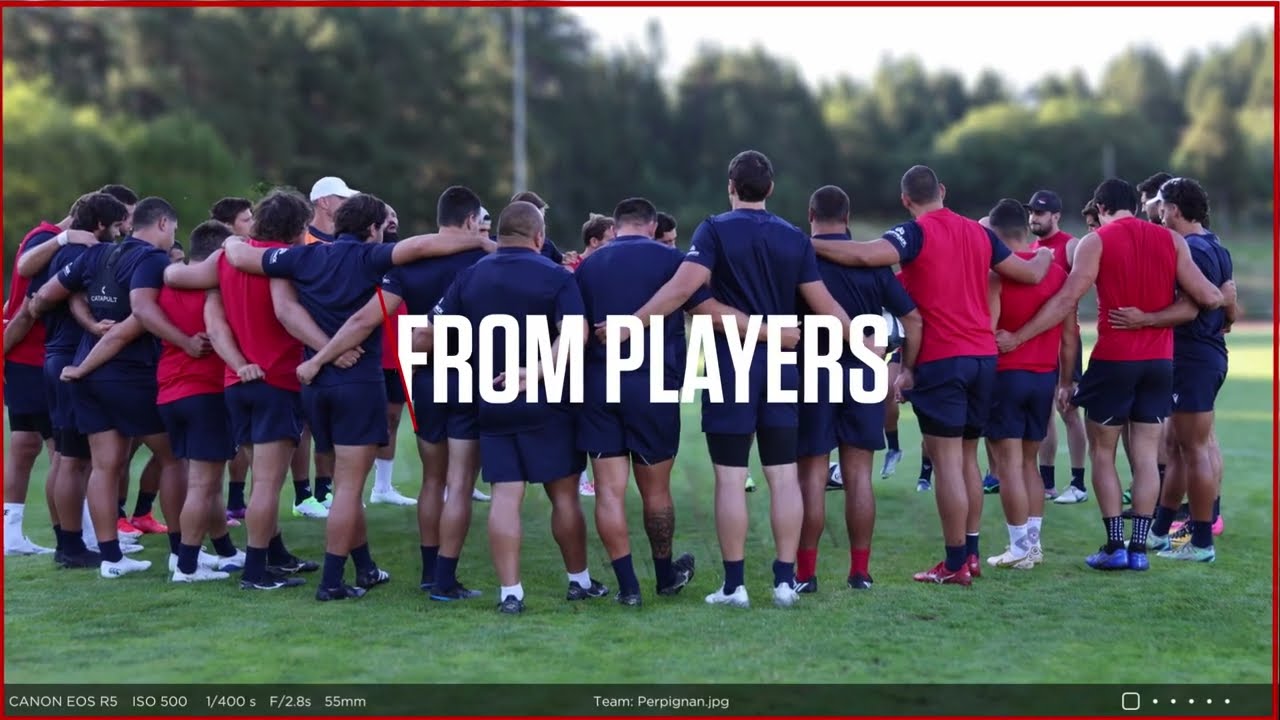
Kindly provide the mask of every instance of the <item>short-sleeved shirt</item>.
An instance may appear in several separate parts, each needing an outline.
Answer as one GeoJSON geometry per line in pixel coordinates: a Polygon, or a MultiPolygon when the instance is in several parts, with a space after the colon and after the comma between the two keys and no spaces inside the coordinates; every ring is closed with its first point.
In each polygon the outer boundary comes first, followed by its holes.
{"type": "Polygon", "coordinates": [[[495,377],[505,370],[508,343],[519,342],[517,356],[522,367],[526,364],[530,340],[528,334],[529,318],[539,316],[546,318],[553,340],[557,337],[556,328],[567,315],[585,316],[582,298],[573,274],[530,248],[516,247],[499,247],[496,252],[462,271],[432,311],[431,316],[450,315],[464,317],[471,324],[473,356],[473,399],[478,403],[478,424],[481,435],[506,435],[529,431],[542,427],[557,416],[557,408],[563,409],[566,404],[554,405],[543,400],[530,404],[522,391],[513,403],[491,404],[478,394],[479,383],[492,384],[493,377],[480,378],[478,357],[484,352],[491,358],[495,377]],[[519,338],[510,338],[500,329],[494,332],[492,340],[479,336],[480,322],[491,315],[513,316],[519,328],[519,338]]]}
{"type": "MultiPolygon", "coordinates": [[[[400,297],[404,301],[400,307],[408,314],[428,316],[458,275],[487,255],[484,250],[475,249],[449,255],[425,258],[389,270],[380,283],[382,290],[400,297]]],[[[451,344],[456,347],[458,340],[455,336],[451,344]]],[[[384,358],[384,366],[388,365],[384,358]]]]}
{"type": "Polygon", "coordinates": [[[307,234],[304,239],[304,245],[333,243],[337,238],[330,233],[326,233],[311,225],[308,225],[307,234]]]}
{"type": "MultiPolygon", "coordinates": [[[[881,315],[885,309],[897,318],[916,310],[917,306],[889,267],[874,268],[849,267],[819,258],[818,265],[820,277],[835,300],[851,318],[861,315],[881,315]]],[[[846,233],[814,236],[816,240],[842,240],[851,241],[851,236],[846,233]]],[[[829,351],[827,337],[823,335],[818,346],[819,352],[825,355],[829,351]]],[[[856,361],[851,351],[847,346],[841,360],[846,363],[856,361]]],[[[814,314],[813,310],[801,301],[801,314],[814,314]]]]}
{"type": "MultiPolygon", "coordinates": [[[[167,252],[129,236],[120,242],[121,251],[114,266],[114,278],[126,296],[135,289],[160,289],[164,287],[164,270],[170,263],[167,252]]],[[[157,340],[151,335],[144,332],[89,376],[95,380],[117,380],[131,382],[154,382],[158,356],[157,340]]],[[[93,302],[94,284],[99,272],[116,245],[108,243],[91,247],[59,272],[58,279],[71,293],[85,290],[89,296],[95,320],[111,319],[120,322],[127,318],[127,313],[121,317],[102,317],[93,302]]],[[[84,333],[74,361],[77,365],[85,359],[100,338],[90,333],[84,333]]],[[[119,307],[128,307],[126,302],[119,307]]]]}
{"type": "MultiPolygon", "coordinates": [[[[1174,365],[1206,365],[1225,368],[1227,353],[1224,330],[1226,321],[1226,314],[1223,308],[1208,310],[1201,310],[1195,319],[1174,329],[1174,365]]],[[[1192,234],[1185,236],[1193,260],[1205,276],[1213,285],[1220,287],[1233,279],[1233,263],[1230,253],[1220,242],[1215,234],[1206,231],[1201,234],[1192,234]]]]}
{"type": "Polygon", "coordinates": [[[797,286],[820,280],[816,255],[807,235],[791,224],[764,210],[738,209],[709,218],[699,225],[693,234],[692,247],[684,260],[707,267],[711,273],[710,286],[715,299],[748,315],[796,315],[798,308],[797,286]]]}
{"type": "MultiPolygon", "coordinates": [[[[218,262],[219,287],[227,325],[247,362],[258,365],[264,373],[264,382],[272,387],[291,392],[299,392],[301,387],[296,375],[296,368],[302,362],[303,344],[292,336],[277,319],[268,278],[238,270],[223,255],[218,262]]],[[[252,247],[268,249],[289,248],[288,244],[248,239],[247,243],[252,247]]],[[[241,381],[235,369],[228,366],[224,374],[224,386],[229,387],[241,381]]]]}
{"type": "MultiPolygon", "coordinates": [[[[1007,281],[1001,283],[998,329],[1015,332],[1033,319],[1038,312],[1066,283],[1067,271],[1055,262],[1040,283],[1031,285],[1007,281]]],[[[1000,355],[997,362],[997,371],[1021,370],[1041,373],[1054,371],[1058,364],[1061,336],[1061,323],[1024,343],[1011,352],[1000,355]]],[[[1029,260],[1035,257],[1035,252],[1018,252],[1018,256],[1029,260]]]]}
{"type": "MultiPolygon", "coordinates": [[[[45,333],[45,353],[68,356],[74,355],[82,340],[85,331],[71,313],[70,303],[62,303],[48,311],[43,317],[45,333]]],[[[44,285],[50,279],[54,277],[64,268],[70,265],[88,249],[84,245],[68,244],[57,251],[49,265],[34,276],[28,289],[28,297],[33,297],[44,285]]]]}
{"type": "MultiPolygon", "coordinates": [[[[269,277],[290,279],[297,289],[299,301],[321,330],[331,337],[337,334],[345,322],[365,306],[374,294],[383,276],[393,267],[392,256],[395,245],[363,242],[354,236],[342,234],[332,243],[269,250],[263,257],[263,272],[269,277]]],[[[365,352],[352,368],[342,369],[329,363],[315,377],[313,384],[322,386],[356,382],[383,382],[382,363],[382,326],[380,325],[361,343],[365,352]]],[[[304,357],[309,358],[316,354],[309,348],[304,348],[304,357]]]]}
{"type": "MultiPolygon", "coordinates": [[[[675,275],[684,259],[684,253],[643,236],[620,236],[606,244],[583,260],[575,272],[575,278],[583,299],[588,325],[593,327],[611,315],[630,315],[642,306],[675,275]]],[[[676,311],[664,319],[664,374],[668,389],[677,387],[684,374],[686,352],[684,311],[676,311]]],[[[606,347],[592,332],[586,350],[585,361],[588,366],[603,366],[606,361],[606,347]]],[[[695,292],[683,306],[683,310],[688,310],[712,298],[710,290],[704,286],[695,292]]],[[[635,372],[649,378],[649,353],[645,352],[643,364],[635,372]]],[[[631,353],[629,339],[622,349],[624,358],[631,353]]]]}
{"type": "Polygon", "coordinates": [[[899,252],[905,288],[919,308],[923,319],[923,330],[918,362],[925,363],[952,357],[995,357],[997,353],[988,300],[989,270],[1009,257],[1011,250],[990,231],[977,222],[944,208],[923,214],[914,220],[899,225],[883,235],[899,252]]]}
{"type": "MultiPolygon", "coordinates": [[[[6,323],[14,318],[21,306],[23,298],[33,296],[43,282],[61,266],[47,267],[32,278],[24,278],[18,273],[16,260],[24,253],[35,248],[52,239],[62,231],[57,226],[43,221],[24,237],[15,256],[7,307],[4,317],[6,323]]],[[[40,366],[44,363],[45,346],[47,341],[48,315],[35,322],[25,337],[5,356],[5,361],[26,365],[40,366]]]]}
{"type": "MultiPolygon", "coordinates": [[[[156,404],[166,404],[189,397],[206,394],[223,393],[225,364],[218,354],[211,352],[200,358],[193,358],[183,349],[161,340],[161,352],[157,369],[158,394],[156,404]]],[[[204,309],[206,295],[205,291],[179,290],[165,286],[160,292],[158,303],[170,321],[184,334],[191,335],[206,332],[204,309]]]]}

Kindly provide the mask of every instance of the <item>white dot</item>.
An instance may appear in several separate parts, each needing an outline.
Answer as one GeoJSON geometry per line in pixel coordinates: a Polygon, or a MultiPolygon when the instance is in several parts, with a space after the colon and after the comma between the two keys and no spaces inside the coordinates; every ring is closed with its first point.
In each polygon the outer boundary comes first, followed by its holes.
{"type": "Polygon", "coordinates": [[[1155,698],[1152,699],[1152,704],[1158,704],[1159,700],[1155,698]]]}
{"type": "Polygon", "coordinates": [[[1192,698],[1187,700],[1188,704],[1194,704],[1195,700],[1192,698]]]}
{"type": "Polygon", "coordinates": [[[1176,704],[1177,700],[1175,699],[1170,699],[1169,703],[1170,702],[1172,704],[1176,704]]]}
{"type": "Polygon", "coordinates": [[[1205,700],[1206,704],[1212,704],[1212,702],[1213,702],[1211,698],[1209,698],[1205,700]]]}
{"type": "Polygon", "coordinates": [[[1224,699],[1223,702],[1224,704],[1228,704],[1230,703],[1230,699],[1228,698],[1229,699],[1224,699]]]}

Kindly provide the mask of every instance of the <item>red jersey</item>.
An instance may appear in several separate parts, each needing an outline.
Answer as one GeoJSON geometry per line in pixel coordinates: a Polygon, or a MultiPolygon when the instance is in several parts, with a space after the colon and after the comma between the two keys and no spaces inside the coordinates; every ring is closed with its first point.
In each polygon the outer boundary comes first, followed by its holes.
{"type": "Polygon", "coordinates": [[[1009,253],[1007,247],[979,223],[944,208],[924,214],[913,222],[896,227],[886,237],[901,246],[904,285],[923,316],[923,330],[918,362],[923,363],[954,357],[995,357],[997,353],[987,296],[989,271],[995,261],[1003,260],[1009,253]]]}
{"type": "Polygon", "coordinates": [[[407,303],[401,302],[396,312],[391,314],[390,321],[384,329],[383,336],[383,369],[399,371],[398,340],[399,317],[408,314],[407,303]]]}
{"type": "MultiPolygon", "coordinates": [[[[276,318],[270,290],[270,280],[266,277],[244,273],[232,267],[225,257],[220,257],[218,266],[219,282],[227,322],[245,358],[262,369],[269,385],[293,392],[300,392],[301,386],[296,376],[296,369],[303,359],[302,343],[289,334],[276,318]]],[[[249,239],[247,243],[256,248],[289,248],[288,244],[249,239]]],[[[225,373],[225,387],[240,382],[239,376],[228,366],[225,373]]]]}
{"type": "MultiPolygon", "coordinates": [[[[30,287],[31,279],[22,277],[18,274],[16,259],[27,249],[30,242],[36,235],[52,233],[57,236],[62,230],[57,226],[43,221],[24,237],[15,256],[15,265],[12,273],[9,297],[3,319],[6,324],[15,317],[30,287]]],[[[42,367],[44,363],[45,328],[43,321],[36,321],[27,334],[5,357],[6,362],[42,367]]],[[[50,273],[50,277],[56,274],[56,270],[50,273]]]]}
{"type": "Polygon", "coordinates": [[[1134,330],[1116,330],[1111,327],[1108,316],[1110,310],[1123,307],[1134,307],[1146,312],[1157,312],[1175,301],[1177,255],[1174,243],[1169,229],[1134,217],[1126,217],[1103,226],[1097,232],[1103,244],[1096,283],[1098,302],[1098,338],[1091,355],[1092,359],[1116,361],[1171,360],[1173,352],[1173,328],[1145,328],[1134,330]]]}
{"type": "Polygon", "coordinates": [[[1053,262],[1069,274],[1070,271],[1070,265],[1067,258],[1067,246],[1070,241],[1074,239],[1070,234],[1060,231],[1052,235],[1038,240],[1034,247],[1049,247],[1053,252],[1053,262]]]}
{"type": "MultiPolygon", "coordinates": [[[[1000,301],[1000,313],[997,328],[1013,333],[1028,323],[1037,313],[1064,285],[1067,279],[1067,271],[1054,263],[1038,285],[1028,285],[1007,280],[1001,284],[1000,301]]],[[[1012,352],[999,355],[997,363],[997,371],[1018,370],[1037,372],[1051,372],[1057,368],[1061,338],[1061,323],[1024,343],[1012,352]]],[[[1034,251],[1015,253],[1022,258],[1030,261],[1036,256],[1034,251]]]]}
{"type": "MultiPolygon", "coordinates": [[[[156,404],[161,405],[171,403],[188,397],[223,392],[225,364],[217,354],[212,352],[201,358],[193,358],[181,348],[162,340],[162,349],[157,368],[158,393],[156,404]]],[[[206,331],[203,313],[206,295],[204,291],[176,290],[166,286],[160,290],[158,303],[171,322],[184,334],[193,335],[206,331]]]]}

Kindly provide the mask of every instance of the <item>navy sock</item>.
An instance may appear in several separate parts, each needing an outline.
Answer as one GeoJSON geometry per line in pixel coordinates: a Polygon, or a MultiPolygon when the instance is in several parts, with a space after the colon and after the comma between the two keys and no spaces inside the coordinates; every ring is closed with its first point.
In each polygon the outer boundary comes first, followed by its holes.
{"type": "Polygon", "coordinates": [[[244,493],[246,484],[245,482],[229,482],[228,488],[229,488],[227,504],[226,506],[228,510],[241,510],[246,509],[246,505],[244,493]]]}
{"type": "Polygon", "coordinates": [[[1071,470],[1071,477],[1072,475],[1071,485],[1082,491],[1085,491],[1085,482],[1084,478],[1085,470],[1083,467],[1073,467],[1071,470]]]}
{"type": "Polygon", "coordinates": [[[1039,465],[1039,470],[1042,480],[1043,486],[1045,490],[1050,490],[1054,489],[1056,484],[1055,473],[1055,466],[1051,465],[1039,465]]]}
{"type": "Polygon", "coordinates": [[[953,572],[959,570],[964,566],[966,558],[966,546],[945,546],[945,568],[949,571],[953,572]]]}
{"type": "Polygon", "coordinates": [[[368,543],[367,542],[350,550],[350,556],[358,573],[364,573],[377,567],[371,556],[368,543]]]}
{"type": "Polygon", "coordinates": [[[922,461],[920,475],[920,479],[927,481],[931,481],[933,470],[933,466],[931,462],[927,457],[922,461]]]}
{"type": "Polygon", "coordinates": [[[63,533],[60,525],[54,523],[53,529],[56,542],[56,546],[55,550],[62,553],[65,549],[65,545],[63,533]]]}
{"type": "Polygon", "coordinates": [[[632,556],[628,554],[611,562],[614,571],[618,581],[619,587],[619,593],[626,594],[640,593],[639,583],[633,565],[632,556]]]}
{"type": "Polygon", "coordinates": [[[283,564],[289,560],[289,553],[284,544],[282,538],[282,534],[278,532],[270,541],[267,550],[269,563],[273,565],[283,564]]]}
{"type": "Polygon", "coordinates": [[[1124,540],[1124,522],[1123,518],[1119,516],[1102,518],[1106,529],[1107,537],[1106,552],[1112,552],[1125,547],[1124,540]]]}
{"type": "Polygon", "coordinates": [[[62,530],[64,546],[64,552],[71,554],[78,554],[87,552],[87,548],[84,542],[82,531],[78,530],[62,530]]]}
{"type": "Polygon", "coordinates": [[[339,556],[326,552],[324,556],[321,585],[322,588],[331,589],[337,588],[343,586],[345,567],[347,560],[347,556],[339,556]]]}
{"type": "Polygon", "coordinates": [[[660,558],[655,556],[653,561],[658,588],[670,587],[676,580],[671,557],[660,558]]]}
{"type": "Polygon", "coordinates": [[[318,502],[323,502],[330,496],[332,488],[332,478],[316,476],[315,481],[315,488],[314,495],[318,502]]]}
{"type": "Polygon", "coordinates": [[[267,558],[268,550],[265,548],[256,548],[249,545],[246,549],[246,560],[242,576],[244,580],[255,582],[263,580],[266,576],[267,558]]]}
{"type": "Polygon", "coordinates": [[[228,533],[219,538],[212,539],[212,543],[216,553],[222,557],[231,557],[237,554],[237,550],[228,533]]]}
{"type": "Polygon", "coordinates": [[[118,507],[118,517],[124,519],[128,518],[125,508],[127,502],[127,498],[119,498],[118,507]]]}
{"type": "Polygon", "coordinates": [[[133,516],[136,517],[146,516],[152,512],[153,504],[156,497],[156,493],[146,492],[140,490],[136,500],[133,516]]]}
{"type": "Polygon", "coordinates": [[[1176,514],[1176,511],[1165,507],[1161,505],[1157,505],[1153,523],[1150,530],[1151,533],[1157,536],[1164,536],[1168,535],[1176,514]]]}
{"type": "Polygon", "coordinates": [[[897,431],[886,431],[885,436],[889,452],[890,451],[900,451],[899,440],[899,435],[897,431]]]}
{"type": "Polygon", "coordinates": [[[181,532],[169,532],[168,537],[170,552],[175,555],[178,554],[181,544],[181,532]]]}
{"type": "Polygon", "coordinates": [[[1212,515],[1212,522],[1217,522],[1220,516],[1220,496],[1215,499],[1213,504],[1212,515]]]}
{"type": "Polygon", "coordinates": [[[1147,550],[1147,537],[1152,524],[1152,520],[1151,516],[1143,516],[1135,515],[1133,518],[1133,526],[1130,541],[1128,545],[1128,551],[1131,553],[1141,553],[1145,554],[1147,550]]]}
{"type": "Polygon", "coordinates": [[[434,563],[435,583],[434,590],[442,592],[453,589],[457,584],[456,574],[459,558],[452,558],[442,555],[437,555],[434,563]]]}
{"type": "Polygon", "coordinates": [[[966,544],[965,546],[966,556],[974,556],[980,554],[979,543],[979,533],[966,533],[966,544]]]}
{"type": "Polygon", "coordinates": [[[427,584],[434,581],[433,573],[434,573],[438,563],[439,546],[430,546],[420,545],[422,564],[422,584],[427,584]]]}
{"type": "Polygon", "coordinates": [[[774,586],[776,587],[783,584],[794,585],[795,581],[795,562],[787,563],[776,559],[773,563],[774,586]]]}
{"type": "Polygon", "coordinates": [[[1213,543],[1212,536],[1212,522],[1195,521],[1191,521],[1189,525],[1191,530],[1191,542],[1193,546],[1200,548],[1207,548],[1211,547],[1213,543]]]}
{"type": "Polygon", "coordinates": [[[103,561],[110,562],[120,562],[123,558],[118,539],[99,543],[101,557],[103,561]]]}
{"type": "Polygon", "coordinates": [[[178,549],[178,570],[183,573],[188,575],[196,572],[198,563],[198,557],[200,550],[200,545],[188,545],[182,544],[178,549]]]}
{"type": "Polygon", "coordinates": [[[301,504],[311,497],[310,483],[308,479],[304,478],[293,482],[295,497],[295,506],[301,504]]]}
{"type": "Polygon", "coordinates": [[[723,590],[725,594],[731,594],[744,583],[744,567],[745,561],[740,560],[738,561],[724,561],[725,580],[723,590]]]}

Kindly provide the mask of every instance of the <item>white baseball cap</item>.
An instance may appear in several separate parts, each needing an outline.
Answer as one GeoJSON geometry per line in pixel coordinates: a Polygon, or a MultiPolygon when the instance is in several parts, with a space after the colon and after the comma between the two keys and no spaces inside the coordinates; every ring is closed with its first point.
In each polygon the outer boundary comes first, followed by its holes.
{"type": "Polygon", "coordinates": [[[316,181],[310,193],[310,200],[314,202],[322,198],[330,196],[337,196],[343,198],[349,198],[360,193],[356,190],[350,188],[341,178],[331,176],[327,176],[316,181]]]}
{"type": "Polygon", "coordinates": [[[480,223],[491,221],[491,217],[489,211],[482,206],[479,211],[478,215],[478,219],[480,223]]]}

